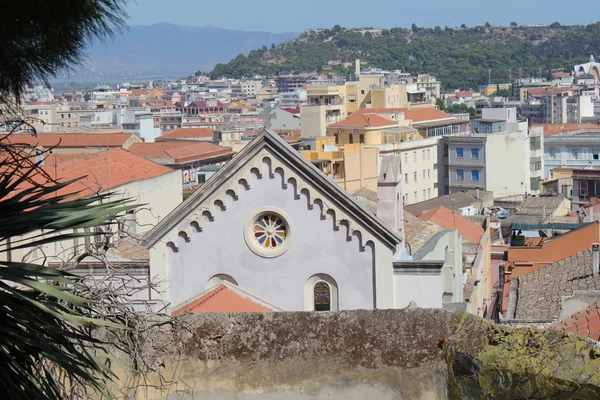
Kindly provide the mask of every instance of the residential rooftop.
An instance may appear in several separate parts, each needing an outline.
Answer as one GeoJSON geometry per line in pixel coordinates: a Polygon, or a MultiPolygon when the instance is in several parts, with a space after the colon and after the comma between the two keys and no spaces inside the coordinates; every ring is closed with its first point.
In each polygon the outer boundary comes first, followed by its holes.
{"type": "Polygon", "coordinates": [[[532,272],[519,277],[518,296],[515,319],[554,320],[561,317],[561,299],[565,296],[572,296],[576,290],[600,290],[600,276],[593,276],[592,259],[592,251],[588,249],[532,272]]]}

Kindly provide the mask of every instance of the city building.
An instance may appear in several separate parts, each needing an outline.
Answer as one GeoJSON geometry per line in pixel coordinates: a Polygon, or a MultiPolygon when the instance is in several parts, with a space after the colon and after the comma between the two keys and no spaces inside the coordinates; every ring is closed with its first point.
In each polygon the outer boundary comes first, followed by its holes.
{"type": "Polygon", "coordinates": [[[581,207],[588,206],[594,206],[600,202],[600,169],[573,169],[571,178],[572,180],[572,207],[574,211],[581,207]]]}
{"type": "Polygon", "coordinates": [[[264,131],[142,239],[144,244],[149,249],[151,274],[161,283],[160,301],[169,313],[191,302],[209,287],[221,281],[227,281],[287,311],[311,311],[398,308],[406,307],[412,300],[424,307],[442,307],[441,261],[403,262],[395,258],[402,246],[401,178],[398,159],[388,156],[379,176],[377,217],[361,208],[347,193],[274,133],[264,131]],[[203,268],[198,268],[198,259],[203,259],[203,268]]]}
{"type": "Polygon", "coordinates": [[[440,93],[441,83],[435,76],[428,74],[418,74],[416,82],[418,89],[423,89],[430,92],[434,98],[440,98],[440,93]]]}
{"type": "Polygon", "coordinates": [[[443,168],[443,175],[439,177],[440,194],[479,189],[493,192],[495,197],[502,197],[527,193],[540,193],[543,174],[543,158],[544,138],[542,128],[528,128],[528,123],[517,119],[516,108],[490,108],[483,110],[484,119],[476,122],[475,128],[484,132],[466,135],[448,136],[443,137],[442,152],[438,153],[439,163],[443,168]],[[498,128],[505,130],[498,133],[498,128]]]}
{"type": "Polygon", "coordinates": [[[581,64],[574,67],[575,74],[578,75],[587,74],[592,75],[595,82],[600,82],[600,63],[596,63],[593,55],[591,55],[588,63],[581,64]]]}
{"type": "Polygon", "coordinates": [[[567,124],[565,125],[544,125],[543,128],[546,135],[544,138],[544,178],[548,179],[552,178],[552,170],[558,168],[582,169],[591,168],[600,168],[600,125],[590,124],[567,124]]]}
{"type": "Polygon", "coordinates": [[[336,139],[333,137],[315,138],[314,150],[305,150],[301,151],[302,155],[326,175],[341,186],[345,190],[354,191],[365,189],[377,192],[378,168],[378,153],[377,148],[367,147],[363,144],[356,143],[352,144],[336,145],[336,139]]]}

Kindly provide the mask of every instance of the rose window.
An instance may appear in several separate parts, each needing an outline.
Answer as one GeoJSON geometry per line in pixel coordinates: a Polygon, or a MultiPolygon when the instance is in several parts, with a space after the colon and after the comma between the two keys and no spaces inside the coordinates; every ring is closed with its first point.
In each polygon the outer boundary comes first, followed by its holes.
{"type": "Polygon", "coordinates": [[[254,239],[257,241],[259,245],[267,249],[275,249],[284,245],[285,242],[288,237],[288,228],[283,218],[272,214],[268,214],[262,215],[255,221],[253,228],[254,239]]]}

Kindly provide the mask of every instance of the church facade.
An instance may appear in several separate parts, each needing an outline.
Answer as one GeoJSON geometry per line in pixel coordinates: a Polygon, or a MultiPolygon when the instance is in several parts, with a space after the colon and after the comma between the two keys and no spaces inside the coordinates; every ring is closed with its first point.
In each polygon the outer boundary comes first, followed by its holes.
{"type": "Polygon", "coordinates": [[[161,282],[160,303],[169,310],[181,308],[225,280],[286,311],[314,310],[319,311],[405,307],[412,299],[422,306],[441,306],[441,280],[438,270],[395,267],[395,259],[402,244],[401,229],[402,210],[399,166],[395,169],[389,166],[382,179],[385,213],[386,223],[362,208],[338,186],[277,135],[265,130],[213,176],[198,190],[164,219],[144,237],[143,244],[150,249],[151,276],[161,282]],[[399,287],[410,287],[411,299],[399,292],[399,287]],[[424,289],[415,291],[414,286],[422,281],[424,289]]]}
{"type": "Polygon", "coordinates": [[[588,63],[581,64],[574,67],[575,73],[576,75],[587,74],[592,75],[597,83],[600,81],[600,63],[596,63],[592,54],[588,63]]]}

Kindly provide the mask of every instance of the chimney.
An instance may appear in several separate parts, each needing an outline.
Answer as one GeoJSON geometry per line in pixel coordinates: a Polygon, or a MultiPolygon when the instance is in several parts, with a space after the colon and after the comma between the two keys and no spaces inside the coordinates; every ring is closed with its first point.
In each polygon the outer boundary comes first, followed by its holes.
{"type": "Polygon", "coordinates": [[[355,70],[356,78],[357,80],[360,74],[360,59],[356,59],[355,62],[355,70]]]}
{"type": "Polygon", "coordinates": [[[600,270],[600,243],[593,243],[592,246],[592,258],[593,276],[595,276],[599,274],[600,270]]]}
{"type": "Polygon", "coordinates": [[[479,200],[480,198],[480,190],[478,186],[476,189],[476,199],[479,200]]]}

